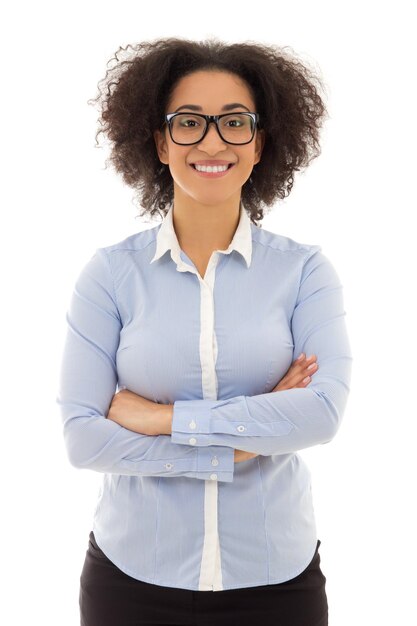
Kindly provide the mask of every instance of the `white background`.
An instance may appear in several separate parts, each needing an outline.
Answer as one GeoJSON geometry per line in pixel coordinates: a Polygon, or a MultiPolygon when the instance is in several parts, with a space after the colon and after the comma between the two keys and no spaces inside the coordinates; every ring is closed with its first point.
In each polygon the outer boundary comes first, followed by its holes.
{"type": "Polygon", "coordinates": [[[71,467],[66,455],[56,398],[59,366],[66,326],[65,315],[75,278],[97,247],[109,245],[133,233],[157,225],[138,220],[132,192],[111,168],[104,169],[105,150],[94,148],[98,111],[86,101],[96,95],[96,87],[118,47],[170,35],[199,40],[212,36],[231,42],[248,40],[287,46],[317,68],[326,84],[329,118],[322,133],[322,153],[305,172],[297,174],[292,193],[263,219],[263,227],[305,243],[319,244],[337,269],[344,286],[346,317],[354,356],[351,392],[342,426],[332,443],[301,451],[312,472],[322,569],[327,578],[330,626],[417,624],[415,600],[416,520],[414,505],[416,497],[415,430],[415,258],[416,164],[415,39],[410,2],[256,2],[165,3],[113,2],[18,2],[3,11],[1,31],[1,149],[3,177],[1,188],[2,347],[3,373],[1,460],[1,547],[2,581],[1,622],[7,626],[27,624],[74,626],[79,623],[78,603],[79,581],[102,474],[71,467]]]}

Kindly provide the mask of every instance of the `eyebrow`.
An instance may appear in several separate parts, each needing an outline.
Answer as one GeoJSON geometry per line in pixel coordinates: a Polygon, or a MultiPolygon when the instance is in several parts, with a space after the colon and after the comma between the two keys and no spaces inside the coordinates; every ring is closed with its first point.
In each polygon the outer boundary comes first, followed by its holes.
{"type": "MultiPolygon", "coordinates": [[[[221,109],[221,111],[228,111],[237,108],[243,108],[250,112],[250,111],[246,106],[241,103],[232,103],[224,105],[221,109]]],[[[177,112],[181,109],[187,108],[196,111],[202,111],[203,109],[202,107],[197,105],[191,104],[185,104],[180,106],[173,112],[177,112]]]]}

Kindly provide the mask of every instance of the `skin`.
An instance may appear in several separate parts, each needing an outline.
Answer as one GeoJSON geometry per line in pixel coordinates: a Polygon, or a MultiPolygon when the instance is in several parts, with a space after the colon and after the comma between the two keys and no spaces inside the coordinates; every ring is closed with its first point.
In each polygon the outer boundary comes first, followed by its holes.
{"type": "MultiPolygon", "coordinates": [[[[176,144],[171,140],[167,126],[162,133],[158,130],[154,132],[155,145],[160,161],[168,166],[173,179],[174,193],[173,224],[181,249],[187,254],[203,278],[212,253],[217,250],[225,250],[231,242],[239,221],[240,202],[242,186],[249,178],[255,164],[260,161],[265,139],[263,130],[256,129],[253,141],[244,145],[225,144],[212,123],[204,139],[197,144],[186,146],[176,144]],[[231,171],[224,177],[211,179],[201,177],[190,167],[190,163],[206,159],[219,159],[235,163],[231,171]]],[[[167,107],[166,113],[174,112],[177,108],[189,103],[201,106],[199,113],[220,114],[225,103],[241,103],[251,112],[256,112],[256,105],[249,88],[237,75],[216,70],[194,72],[180,79],[177,83],[167,107]]],[[[173,404],[166,405],[153,402],[125,388],[113,396],[107,417],[124,427],[138,433],[154,436],[162,434],[170,435],[172,431],[173,404]]],[[[314,373],[318,368],[315,355],[308,357],[301,355],[302,359],[294,361],[287,372],[272,391],[276,392],[298,387],[306,387],[311,379],[305,381],[305,377],[314,373]],[[312,363],[314,368],[306,370],[312,363]]],[[[258,454],[235,449],[235,462],[240,462],[253,458],[258,454]]],[[[229,112],[246,110],[240,106],[229,112]]],[[[185,112],[192,109],[180,108],[185,112]]]]}
{"type": "MultiPolygon", "coordinates": [[[[166,405],[153,402],[127,389],[122,389],[113,396],[107,417],[126,428],[139,433],[153,436],[162,434],[170,435],[172,431],[173,404],[166,405]]],[[[302,353],[291,365],[284,376],[270,392],[277,392],[295,388],[305,388],[311,380],[311,376],[317,371],[318,367],[315,354],[307,357],[302,353]]],[[[235,462],[243,462],[258,455],[254,453],[235,449],[235,462]]]]}
{"type": "MultiPolygon", "coordinates": [[[[174,201],[173,218],[174,228],[181,248],[189,256],[203,277],[212,252],[216,250],[224,250],[229,246],[239,222],[239,209],[242,186],[249,178],[255,164],[259,163],[264,143],[264,130],[256,129],[254,138],[250,143],[243,145],[233,145],[225,143],[221,138],[214,124],[211,124],[207,133],[203,140],[197,144],[186,146],[175,144],[171,139],[166,125],[162,134],[158,129],[154,134],[155,144],[160,161],[169,166],[174,186],[174,201]],[[189,164],[204,159],[225,160],[236,164],[226,176],[216,179],[202,178],[189,164]]],[[[189,103],[203,107],[198,113],[213,114],[220,114],[225,103],[241,103],[251,112],[256,112],[255,103],[246,84],[237,75],[216,71],[197,71],[179,80],[168,103],[166,113],[174,112],[177,108],[189,103]]],[[[229,112],[245,111],[243,107],[236,107],[229,112]]],[[[181,108],[184,113],[192,109],[181,108]]]]}

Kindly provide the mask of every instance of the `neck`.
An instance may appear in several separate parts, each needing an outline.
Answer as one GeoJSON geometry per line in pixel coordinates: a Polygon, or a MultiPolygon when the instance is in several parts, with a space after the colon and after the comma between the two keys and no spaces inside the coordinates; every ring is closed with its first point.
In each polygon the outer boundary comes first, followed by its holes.
{"type": "Polygon", "coordinates": [[[180,247],[185,251],[210,254],[213,250],[225,250],[230,245],[238,225],[240,216],[240,197],[229,200],[219,205],[206,205],[187,198],[186,202],[175,198],[173,205],[173,223],[180,247]]]}

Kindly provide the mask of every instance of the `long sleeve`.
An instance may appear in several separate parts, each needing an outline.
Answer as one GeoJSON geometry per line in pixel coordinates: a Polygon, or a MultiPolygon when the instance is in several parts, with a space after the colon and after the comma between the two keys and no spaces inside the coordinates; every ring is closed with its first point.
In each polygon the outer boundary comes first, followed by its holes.
{"type": "Polygon", "coordinates": [[[303,263],[298,292],[291,319],[295,359],[303,352],[307,355],[316,354],[318,367],[307,387],[250,396],[241,395],[223,400],[179,400],[174,403],[171,440],[176,443],[198,446],[223,445],[263,455],[283,454],[329,442],[336,434],[343,416],[350,388],[352,357],[346,325],[342,287],[336,270],[319,246],[315,246],[312,252],[303,263]]]}
{"type": "Polygon", "coordinates": [[[60,407],[65,444],[70,463],[77,468],[86,468],[100,472],[126,475],[172,477],[181,476],[206,480],[214,470],[218,481],[232,482],[234,470],[234,450],[222,445],[199,449],[192,446],[179,446],[167,435],[150,436],[134,432],[106,418],[117,384],[116,354],[119,344],[122,325],[116,298],[109,255],[104,248],[99,247],[78,276],[66,316],[68,326],[61,363],[59,389],[56,401],[60,407]]]}

